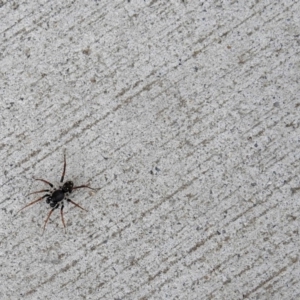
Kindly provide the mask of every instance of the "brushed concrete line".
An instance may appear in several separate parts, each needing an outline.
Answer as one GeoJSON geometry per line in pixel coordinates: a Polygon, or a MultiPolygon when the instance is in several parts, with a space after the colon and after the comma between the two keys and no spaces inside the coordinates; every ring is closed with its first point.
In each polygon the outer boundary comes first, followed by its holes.
{"type": "Polygon", "coordinates": [[[159,292],[161,291],[162,287],[166,285],[171,282],[172,282],[173,278],[169,278],[161,281],[163,282],[156,287],[151,290],[147,295],[142,297],[143,298],[139,298],[139,300],[145,299],[145,300],[150,298],[147,297],[151,297],[149,296],[154,295],[154,293],[158,291],[159,292]]]}
{"type": "MultiPolygon", "coordinates": [[[[103,14],[103,8],[109,7],[107,9],[108,13],[110,11],[115,11],[123,4],[120,1],[118,5],[113,4],[113,2],[109,3],[112,4],[112,8],[107,5],[105,5],[99,8],[99,9],[92,12],[79,22],[77,23],[79,24],[83,23],[84,20],[87,20],[88,23],[82,25],[83,30],[84,29],[87,29],[93,25],[103,22],[105,14],[103,14]],[[97,17],[97,13],[101,15],[97,17]],[[95,17],[93,20],[92,17],[95,16],[95,17]]],[[[105,33],[111,32],[114,29],[119,28],[116,26],[110,26],[110,29],[105,31],[105,33]]],[[[73,28],[68,29],[71,30],[73,30],[73,28]]],[[[95,41],[98,42],[98,40],[95,41]]]]}
{"type": "Polygon", "coordinates": [[[298,279],[296,282],[295,278],[297,277],[296,273],[294,276],[292,275],[291,279],[286,280],[285,278],[279,278],[273,282],[277,284],[275,286],[273,284],[270,289],[272,292],[271,296],[275,298],[281,290],[281,295],[287,295],[288,291],[292,290],[291,289],[291,287],[295,286],[294,292],[290,293],[293,295],[293,299],[299,299],[300,293],[298,295],[297,293],[299,290],[298,286],[299,287],[300,282],[298,279]],[[277,288],[273,289],[277,286],[279,287],[277,288]]]}
{"type": "MultiPolygon", "coordinates": [[[[116,279],[120,274],[116,274],[116,275],[109,279],[110,280],[102,281],[98,286],[97,284],[96,288],[100,288],[107,284],[111,283],[109,282],[114,282],[116,279]]],[[[112,264],[108,266],[108,267],[103,270],[104,274],[106,272],[104,271],[111,269],[114,264],[113,262],[112,264]]],[[[148,253],[150,253],[150,251],[146,252],[141,256],[143,257],[147,257],[148,253]]],[[[122,272],[132,266],[130,265],[129,265],[124,268],[123,268],[121,272],[122,272]]]]}
{"type": "MultiPolygon", "coordinates": [[[[169,269],[167,266],[166,268],[158,272],[153,276],[155,277],[149,277],[147,281],[138,288],[129,292],[125,294],[125,296],[129,296],[140,290],[143,286],[147,285],[157,277],[158,277],[167,273],[169,269]]],[[[160,290],[164,285],[168,283],[175,278],[173,276],[172,278],[166,279],[162,284],[158,286],[158,290],[160,290]]],[[[157,291],[157,288],[155,288],[146,295],[138,299],[149,299],[148,297],[156,291],[157,291]]]]}
{"type": "Polygon", "coordinates": [[[3,140],[12,136],[16,133],[15,132],[13,129],[11,132],[7,133],[7,135],[3,136],[1,136],[1,140],[3,140]]]}
{"type": "MultiPolygon", "coordinates": [[[[34,157],[36,152],[40,152],[42,150],[37,150],[35,151],[21,161],[20,162],[16,162],[16,164],[20,165],[20,167],[25,163],[31,158],[34,157]]],[[[28,132],[26,128],[25,130],[24,130],[16,135],[17,138],[19,138],[23,136],[24,135],[28,132]]],[[[50,142],[48,141],[42,145],[41,144],[41,148],[46,148],[47,144],[48,146],[50,142]]],[[[50,124],[48,128],[44,129],[44,131],[47,131],[51,129],[52,125],[50,124]]],[[[79,108],[71,112],[72,114],[77,111],[80,111],[81,107],[77,107],[79,108]]],[[[14,145],[10,145],[10,149],[15,149],[15,147],[14,145]]],[[[40,126],[40,128],[45,128],[41,126],[40,126]]],[[[27,133],[27,138],[29,135],[27,133]]],[[[47,117],[51,115],[46,116],[47,117]]],[[[57,139],[56,137],[55,139],[57,139]]],[[[9,155],[8,157],[10,157],[9,155]]],[[[53,111],[52,112],[53,114],[53,111]]]]}
{"type": "MultiPolygon", "coordinates": [[[[242,134],[244,135],[249,132],[256,127],[261,124],[261,121],[259,122],[254,126],[242,134]]],[[[273,109],[272,107],[267,113],[266,111],[265,115],[266,115],[274,110],[273,109]]],[[[206,117],[210,116],[209,112],[208,114],[207,112],[206,117]]],[[[216,137],[216,136],[212,139],[214,140],[216,137]]],[[[220,107],[219,107],[220,109],[223,105],[220,107]]],[[[201,120],[203,121],[203,117],[201,120]]]]}
{"type": "MultiPolygon", "coordinates": [[[[133,222],[137,222],[141,220],[149,213],[155,209],[161,206],[164,202],[168,200],[177,193],[185,189],[193,183],[198,177],[194,178],[191,183],[190,181],[189,183],[184,185],[179,188],[174,192],[170,195],[164,198],[162,201],[155,205],[155,207],[152,207],[147,210],[142,212],[140,217],[135,218],[133,222]]],[[[93,239],[96,239],[101,236],[99,235],[97,236],[93,236],[93,239]]],[[[119,234],[125,229],[120,229],[117,233],[119,234]]],[[[131,216],[132,214],[133,213],[129,213],[128,216],[131,216]]],[[[126,216],[125,217],[126,219],[126,216]]]]}
{"type": "MultiPolygon", "coordinates": [[[[228,29],[223,35],[227,36],[229,32],[232,32],[237,29],[255,16],[261,15],[261,11],[259,10],[257,11],[243,20],[239,23],[233,27],[231,27],[229,31],[228,29]]],[[[204,47],[203,48],[203,49],[195,50],[194,51],[192,56],[195,57],[200,53],[202,53],[204,49],[205,49],[209,47],[207,46],[214,44],[215,42],[215,40],[213,40],[204,47]]],[[[270,19],[266,20],[263,24],[264,25],[271,22],[273,20],[280,15],[286,11],[282,11],[274,16],[270,19]]],[[[200,38],[202,39],[198,42],[202,43],[210,36],[212,36],[212,33],[209,34],[207,34],[204,38],[200,38]]],[[[271,6],[272,8],[273,4],[272,2],[264,7],[263,11],[267,11],[264,9],[270,6],[271,6]]],[[[287,10],[294,6],[293,4],[286,8],[286,10],[287,10]]],[[[220,27],[221,28],[224,26],[220,27]]]]}
{"type": "MultiPolygon", "coordinates": [[[[183,190],[190,186],[195,179],[190,182],[184,185],[169,196],[165,197],[165,199],[161,202],[154,207],[157,207],[161,206],[162,203],[166,201],[178,192],[183,190]]],[[[111,238],[115,238],[120,235],[124,231],[131,226],[128,224],[114,232],[110,235],[111,238]]],[[[154,208],[153,207],[149,209],[148,210],[141,213],[141,217],[136,218],[135,221],[135,222],[142,219],[147,213],[151,212],[154,208]]],[[[98,240],[96,239],[102,235],[103,234],[98,234],[100,235],[93,236],[93,240],[98,240]]],[[[131,213],[127,214],[129,215],[129,216],[133,214],[131,213]]],[[[101,243],[96,246],[99,246],[103,243],[101,243]]],[[[78,248],[81,249],[81,247],[78,248]]]]}
{"type": "MultiPolygon", "coordinates": [[[[133,98],[137,96],[141,93],[146,89],[153,85],[153,84],[158,81],[154,81],[139,91],[134,95],[133,96],[126,99],[120,104],[119,104],[114,108],[113,108],[112,112],[116,112],[119,109],[124,105],[128,105],[131,101],[132,103],[133,98]]],[[[101,121],[107,118],[111,113],[111,112],[108,112],[107,114],[99,119],[97,119],[93,122],[85,126],[82,130],[82,131],[73,136],[73,139],[83,133],[87,130],[98,124],[101,121]]],[[[61,133],[59,137],[60,139],[68,133],[74,127],[73,125],[68,129],[67,129],[61,133]]],[[[86,115],[82,117],[81,120],[75,122],[76,126],[78,127],[79,124],[86,119],[87,116],[86,115]]]]}
{"type": "MultiPolygon", "coordinates": [[[[18,38],[19,35],[23,33],[25,36],[29,34],[31,32],[35,30],[36,30],[37,26],[41,25],[43,23],[38,24],[37,21],[35,24],[33,21],[33,26],[29,29],[25,29],[25,27],[22,28],[15,32],[8,38],[3,39],[3,41],[2,45],[3,45],[8,42],[15,42],[16,38],[18,38]]],[[[18,24],[20,24],[23,20],[28,18],[28,16],[32,16],[35,17],[37,16],[33,13],[35,12],[31,12],[29,13],[21,19],[19,20],[14,24],[8,28],[4,30],[4,33],[13,28],[18,24]]],[[[48,15],[48,13],[40,16],[40,20],[44,17],[48,15]]],[[[9,47],[10,45],[9,43],[6,48],[3,49],[5,49],[9,47]]],[[[45,20],[49,20],[51,18],[50,15],[48,19],[45,20]]],[[[6,50],[2,50],[3,52],[6,50]]]]}
{"type": "MultiPolygon", "coordinates": [[[[0,189],[5,186],[14,179],[16,178],[14,177],[12,178],[10,178],[2,184],[0,185],[0,189]]],[[[0,202],[1,204],[4,202],[0,202]]]]}
{"type": "MultiPolygon", "coordinates": [[[[221,35],[222,36],[227,36],[228,34],[228,32],[232,32],[237,29],[251,19],[256,16],[261,15],[261,11],[256,11],[249,16],[239,22],[239,23],[232,27],[221,35]]],[[[193,54],[191,55],[194,57],[196,57],[203,52],[203,50],[207,48],[211,45],[215,44],[216,40],[216,37],[215,39],[211,41],[201,49],[197,50],[194,50],[193,54]]],[[[200,41],[199,39],[199,43],[202,43],[210,37],[213,36],[212,31],[211,32],[207,34],[203,39],[202,37],[200,41]]],[[[225,27],[225,25],[218,27],[216,25],[216,32],[221,28],[225,27]]],[[[269,3],[266,7],[273,5],[273,4],[269,3]]]]}
{"type": "MultiPolygon", "coordinates": [[[[268,208],[261,214],[256,217],[253,218],[247,222],[247,225],[242,228],[245,229],[251,226],[257,222],[254,221],[258,221],[258,219],[262,217],[268,213],[271,213],[271,210],[268,208]]],[[[189,267],[195,264],[200,261],[202,261],[204,257],[209,254],[209,250],[205,252],[200,254],[203,254],[199,257],[194,259],[188,264],[185,266],[189,267]]],[[[187,254],[189,254],[192,252],[193,252],[199,248],[199,247],[204,245],[204,243],[202,243],[207,241],[205,241],[197,243],[194,247],[195,248],[190,250],[193,250],[187,254]]],[[[245,249],[245,250],[249,248],[249,245],[247,245],[241,250],[245,249]]],[[[271,209],[272,209],[276,208],[276,206],[271,207],[271,209]]],[[[229,221],[228,224],[225,226],[229,226],[230,225],[229,221]]],[[[213,234],[213,236],[217,236],[217,232],[216,234],[213,234]]],[[[254,260],[253,265],[255,265],[255,261],[254,260]]],[[[238,274],[235,276],[239,276],[239,272],[238,274]]],[[[241,274],[243,273],[241,270],[241,274]]],[[[258,260],[260,259],[259,257],[258,260]]],[[[213,224],[212,226],[214,226],[213,224]]]]}
{"type": "MultiPolygon", "coordinates": [[[[41,285],[35,287],[38,287],[47,282],[49,282],[49,280],[51,280],[52,281],[55,276],[56,272],[54,275],[51,275],[50,279],[49,279],[48,279],[41,284],[41,285]]],[[[64,267],[60,269],[61,270],[57,272],[60,273],[62,269],[63,270],[66,271],[66,268],[65,270],[66,267],[64,267]]],[[[130,224],[124,226],[126,226],[126,227],[130,226],[130,224]]],[[[124,227],[123,230],[125,229],[124,227]]],[[[117,236],[117,231],[116,234],[117,236]]]]}
{"type": "MultiPolygon", "coordinates": [[[[271,152],[273,156],[269,158],[269,160],[265,162],[262,160],[259,162],[264,166],[264,170],[266,171],[270,169],[286,158],[288,158],[289,155],[293,153],[297,153],[297,149],[296,148],[289,151],[283,155],[279,157],[278,158],[276,154],[277,152],[277,149],[279,153],[282,152],[283,149],[279,149],[281,148],[279,147],[273,150],[276,151],[276,152],[272,152],[271,152]]],[[[288,149],[288,147],[285,148],[288,149]]]]}
{"type": "MultiPolygon", "coordinates": [[[[15,27],[16,27],[16,25],[21,23],[22,21],[28,17],[28,16],[33,15],[33,12],[31,12],[29,13],[22,18],[20,19],[12,25],[11,25],[7,28],[2,31],[1,34],[1,35],[5,35],[6,32],[9,31],[15,27]]],[[[9,41],[11,37],[9,39],[7,38],[2,40],[1,44],[3,45],[6,41],[9,41]]],[[[1,50],[1,52],[4,52],[4,50],[1,50]]]]}
{"type": "MultiPolygon", "coordinates": [[[[244,229],[250,226],[255,223],[255,221],[269,213],[271,213],[277,206],[278,208],[278,204],[276,204],[267,208],[262,212],[247,221],[247,225],[243,227],[244,229]]],[[[248,213],[255,207],[257,208],[257,207],[253,205],[254,206],[250,207],[241,213],[236,216],[235,216],[229,221],[225,223],[222,227],[228,227],[229,225],[237,220],[241,217],[248,213]]],[[[204,245],[207,240],[206,238],[205,240],[196,243],[187,253],[190,254],[190,253],[195,251],[200,247],[204,245]]],[[[217,233],[214,233],[210,235],[213,236],[217,235],[217,233]]],[[[190,264],[190,265],[196,262],[197,261],[192,261],[190,264]]],[[[215,226],[217,224],[213,224],[211,227],[215,226]]],[[[267,203],[267,199],[266,201],[263,203],[267,203]]]]}
{"type": "MultiPolygon", "coordinates": [[[[212,275],[215,271],[215,270],[220,268],[226,263],[232,263],[229,261],[236,259],[237,254],[232,254],[234,255],[230,255],[219,262],[220,261],[214,262],[213,261],[213,265],[209,265],[209,267],[204,275],[192,281],[192,286],[198,284],[199,280],[203,279],[208,275],[212,275]]],[[[202,264],[208,260],[211,253],[211,251],[207,251],[204,253],[202,253],[202,255],[196,259],[195,259],[190,263],[186,265],[189,269],[190,268],[198,263],[202,264]]],[[[248,245],[239,250],[240,253],[244,250],[245,250],[243,253],[244,255],[246,250],[247,252],[248,246],[248,245]]],[[[248,267],[247,265],[247,269],[250,269],[249,265],[248,267]]],[[[236,274],[234,277],[238,277],[236,274]]],[[[257,261],[260,259],[259,257],[257,261]]],[[[255,261],[253,264],[254,265],[255,261]]]]}
{"type": "Polygon", "coordinates": [[[256,287],[249,291],[248,291],[245,293],[243,295],[244,298],[248,298],[251,294],[253,294],[258,290],[260,289],[275,278],[280,276],[281,274],[286,272],[288,268],[289,265],[286,265],[278,270],[277,272],[273,272],[273,274],[266,279],[259,283],[256,287]]]}
{"type": "MultiPolygon", "coordinates": [[[[156,277],[162,273],[166,274],[168,267],[163,267],[163,270],[160,270],[151,276],[150,272],[145,269],[144,271],[148,276],[148,283],[151,278],[152,281],[156,277]]],[[[142,260],[149,256],[150,251],[146,251],[140,258],[136,259],[135,260],[135,264],[139,263],[139,266],[143,266],[140,264],[143,262],[142,260]]],[[[119,271],[121,272],[115,276],[114,279],[118,276],[123,276],[121,275],[133,265],[131,264],[129,264],[119,271]]],[[[169,265],[171,264],[171,266],[175,265],[181,259],[175,259],[177,260],[168,261],[169,265]]],[[[165,260],[161,260],[161,263],[165,263],[170,257],[169,255],[165,260]]],[[[183,241],[182,241],[177,244],[177,245],[180,250],[180,246],[183,241]]],[[[112,262],[112,266],[114,263],[116,262],[112,262]]],[[[140,287],[144,285],[143,283],[140,287]]],[[[174,255],[171,256],[174,257],[174,255]]],[[[146,283],[145,281],[144,283],[146,283]]]]}
{"type": "MultiPolygon", "coordinates": [[[[283,61],[281,61],[279,60],[275,51],[273,51],[274,55],[274,59],[276,64],[271,64],[275,67],[273,67],[270,69],[270,73],[276,70],[277,70],[278,67],[282,68],[282,63],[286,62],[299,53],[299,51],[294,53],[287,58],[285,56],[285,60],[283,61]]],[[[256,66],[249,66],[249,69],[243,70],[243,73],[240,74],[239,78],[244,77],[241,75],[245,75],[250,71],[254,72],[253,71],[253,69],[260,69],[260,63],[258,63],[254,65],[256,66]]],[[[217,78],[218,81],[223,78],[228,76],[230,74],[237,70],[241,70],[239,66],[234,67],[236,68],[231,68],[230,71],[229,71],[217,78]]],[[[254,80],[251,82],[247,81],[247,86],[242,88],[245,89],[252,86],[256,79],[252,79],[254,80]]],[[[256,52],[257,54],[261,54],[260,49],[259,48],[256,52]]],[[[214,84],[213,83],[206,87],[214,86],[214,84]]],[[[253,59],[256,57],[254,56],[251,58],[253,59]]],[[[269,57],[272,58],[272,56],[269,57]]],[[[229,101],[228,99],[227,103],[229,101]]]]}
{"type": "MultiPolygon", "coordinates": [[[[200,144],[194,145],[194,146],[196,150],[189,153],[190,156],[194,155],[198,150],[204,142],[203,140],[200,144]]],[[[269,152],[273,152],[271,153],[274,154],[274,151],[281,149],[280,150],[281,153],[284,149],[279,144],[278,147],[275,149],[265,149],[268,150],[267,153],[269,152]]],[[[285,158],[288,154],[295,152],[296,148],[295,146],[295,148],[291,150],[283,156],[282,156],[281,160],[285,158]]],[[[205,140],[206,145],[208,145],[207,142],[209,142],[209,144],[218,137],[215,134],[214,137],[208,140],[209,141],[205,140]]],[[[238,168],[243,162],[242,161],[232,167],[234,169],[238,168]]],[[[265,164],[263,160],[259,160],[261,161],[258,164],[258,165],[265,164]]],[[[197,132],[199,133],[195,133],[195,135],[201,135],[201,132],[197,132]]],[[[271,158],[270,157],[269,162],[273,160],[273,158],[271,158]]],[[[203,161],[202,164],[206,161],[211,160],[209,159],[203,161]]],[[[253,156],[257,155],[255,154],[257,153],[253,153],[253,156]]],[[[227,131],[223,131],[222,133],[226,132],[227,131]]],[[[270,128],[266,128],[268,129],[272,128],[271,126],[270,128]]],[[[287,147],[285,148],[291,148],[289,147],[291,146],[287,147]]],[[[264,151],[265,154],[266,151],[264,151]]],[[[211,155],[210,159],[212,157],[211,155]]],[[[167,143],[169,142],[168,140],[167,143]]],[[[169,154],[171,153],[170,151],[169,154]]],[[[276,162],[273,164],[274,165],[276,162]]]]}
{"type": "MultiPolygon", "coordinates": [[[[277,135],[275,138],[273,135],[273,138],[268,140],[267,143],[263,143],[262,147],[258,149],[260,149],[261,153],[265,154],[266,158],[261,158],[257,161],[257,165],[263,164],[265,165],[270,163],[274,159],[274,155],[278,152],[283,153],[281,152],[286,152],[286,155],[293,152],[297,152],[295,147],[291,150],[287,149],[295,145],[294,144],[294,143],[290,141],[290,137],[291,136],[287,137],[286,136],[282,137],[282,132],[280,132],[276,131],[277,135]]],[[[253,160],[257,155],[257,149],[249,158],[253,160]]],[[[263,136],[268,136],[269,131],[263,136]]],[[[260,142],[259,136],[256,142],[260,142]]],[[[269,128],[267,129],[271,129],[273,128],[269,128]]],[[[251,140],[253,146],[253,142],[251,140]]],[[[275,125],[276,126],[279,124],[275,125]]],[[[281,123],[279,126],[280,127],[281,123]]]]}
{"type": "MultiPolygon", "coordinates": [[[[214,270],[220,269],[223,264],[224,261],[225,262],[227,261],[225,260],[223,260],[223,262],[220,263],[217,264],[212,270],[205,274],[210,274],[214,272],[216,271],[214,270]]],[[[202,278],[197,278],[199,279],[193,281],[192,285],[200,279],[202,278]]],[[[252,268],[248,266],[246,269],[246,271],[251,269],[252,268]]],[[[256,266],[255,261],[254,261],[252,265],[252,266],[256,266]]],[[[260,256],[259,259],[258,257],[256,261],[259,261],[260,260],[260,256]]],[[[157,275],[159,275],[162,273],[158,272],[157,275]]],[[[203,278],[207,275],[203,275],[202,277],[203,278]]],[[[203,255],[201,258],[202,258],[205,256],[203,255]]],[[[271,279],[275,277],[273,275],[273,277],[271,279]]],[[[244,248],[247,249],[247,247],[244,248]]],[[[236,277],[238,276],[233,276],[236,277]]],[[[216,291],[218,290],[217,288],[216,291]]],[[[212,293],[213,295],[213,292],[212,293]]]]}
{"type": "MultiPolygon", "coordinates": [[[[61,139],[69,133],[70,131],[79,126],[79,124],[85,121],[86,119],[86,114],[81,120],[77,121],[76,121],[67,129],[60,133],[60,136],[57,137],[49,141],[48,141],[43,145],[41,145],[41,148],[44,148],[47,144],[52,142],[54,140],[61,139]]],[[[75,138],[79,136],[89,129],[95,124],[101,121],[99,120],[95,121],[97,122],[91,123],[89,124],[84,127],[81,132],[76,133],[72,138],[67,141],[68,142],[72,141],[75,138]]],[[[45,156],[41,159],[35,162],[29,167],[23,169],[23,172],[17,174],[16,176],[18,176],[29,170],[29,168],[33,168],[39,163],[57,150],[59,149],[57,148],[49,154],[45,156]]],[[[28,161],[33,157],[34,157],[42,151],[40,150],[36,150],[20,162],[16,162],[16,164],[21,164],[19,167],[23,167],[21,166],[28,161]]]]}
{"type": "MultiPolygon", "coordinates": [[[[261,120],[257,122],[250,128],[241,134],[244,136],[252,131],[261,125],[264,125],[265,121],[269,119],[270,117],[270,116],[274,115],[273,112],[277,109],[273,107],[264,113],[265,114],[260,115],[261,120]]],[[[274,124],[264,127],[263,130],[270,129],[276,126],[278,126],[279,121],[282,121],[285,119],[283,118],[287,118],[290,116],[286,114],[280,118],[278,122],[277,122],[274,124]]],[[[251,137],[256,137],[261,135],[263,131],[261,133],[261,131],[256,134],[255,134],[251,137]]],[[[291,100],[288,104],[293,102],[293,100],[291,100]]]]}
{"type": "MultiPolygon", "coordinates": [[[[46,8],[44,9],[50,12],[48,12],[44,14],[40,13],[38,21],[37,18],[36,12],[35,10],[31,12],[26,15],[21,19],[20,19],[14,24],[8,28],[7,28],[2,32],[0,33],[4,33],[15,27],[16,25],[21,23],[25,18],[26,20],[29,16],[33,16],[34,20],[34,22],[32,22],[32,26],[29,29],[25,30],[24,28],[14,33],[11,37],[4,39],[2,45],[6,42],[11,41],[12,38],[16,38],[20,33],[25,32],[25,34],[27,34],[35,30],[39,26],[41,26],[49,21],[52,17],[51,14],[48,18],[47,16],[52,13],[52,10],[46,8]]],[[[72,6],[72,2],[71,4],[68,4],[63,7],[60,6],[60,12],[69,8],[72,6]]],[[[60,18],[62,19],[66,17],[66,15],[64,15],[60,18]]],[[[51,6],[51,3],[48,4],[51,6]]],[[[69,15],[70,13],[66,14],[69,15]]],[[[15,40],[16,39],[12,40],[15,41],[15,40]]]]}
{"type": "MultiPolygon", "coordinates": [[[[162,273],[165,274],[168,272],[169,268],[170,267],[168,267],[164,268],[165,269],[159,271],[155,274],[151,276],[150,274],[149,277],[149,278],[147,282],[144,282],[144,284],[141,284],[143,285],[139,287],[141,287],[148,283],[156,278],[156,277],[161,275],[162,273]]],[[[184,257],[180,257],[180,258],[174,261],[168,263],[171,264],[171,266],[175,265],[184,257]]],[[[114,278],[119,275],[123,273],[120,273],[114,277],[114,278]]],[[[128,294],[130,294],[134,292],[133,290],[131,293],[128,294]]],[[[124,270],[123,268],[122,272],[124,270]]]]}
{"type": "Polygon", "coordinates": [[[63,267],[58,270],[45,280],[43,281],[39,284],[34,287],[31,287],[30,290],[25,292],[24,295],[29,295],[38,291],[38,287],[39,288],[48,283],[51,282],[57,281],[57,275],[67,271],[68,270],[72,267],[73,268],[76,266],[79,260],[73,260],[71,264],[72,265],[68,264],[67,265],[63,267]]]}
{"type": "MultiPolygon", "coordinates": [[[[271,148],[266,148],[266,150],[262,152],[258,153],[259,152],[255,152],[247,159],[251,159],[252,161],[256,161],[255,157],[256,158],[260,158],[262,153],[265,156],[269,156],[272,158],[263,158],[256,162],[258,163],[254,164],[259,167],[261,173],[262,172],[263,172],[270,169],[275,164],[269,165],[271,166],[266,167],[266,162],[271,163],[275,158],[276,160],[276,156],[273,156],[275,151],[279,150],[281,152],[280,146],[275,149],[271,148]]],[[[288,154],[297,153],[296,148],[295,146],[295,150],[294,148],[285,155],[288,159],[288,154]]],[[[234,167],[235,168],[237,169],[239,166],[244,164],[245,162],[246,164],[246,160],[242,160],[241,162],[234,167]]]]}

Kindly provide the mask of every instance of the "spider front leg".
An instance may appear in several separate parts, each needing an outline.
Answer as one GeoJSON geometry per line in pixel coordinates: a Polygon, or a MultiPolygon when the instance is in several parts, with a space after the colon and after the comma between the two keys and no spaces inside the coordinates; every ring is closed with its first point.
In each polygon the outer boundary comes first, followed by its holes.
{"type": "Polygon", "coordinates": [[[74,191],[74,189],[87,188],[93,190],[97,190],[93,188],[92,188],[88,185],[80,185],[82,186],[77,186],[72,188],[74,191]]]}
{"type": "Polygon", "coordinates": [[[40,181],[41,181],[47,184],[52,188],[53,188],[53,184],[43,179],[35,178],[33,179],[40,181]]]}
{"type": "MultiPolygon", "coordinates": [[[[43,182],[47,184],[52,188],[53,188],[53,184],[43,179],[39,179],[35,178],[33,179],[38,180],[43,182]]],[[[48,189],[44,189],[46,190],[42,190],[30,193],[28,195],[40,193],[45,192],[50,192],[50,190],[48,189]]]]}
{"type": "Polygon", "coordinates": [[[66,168],[66,155],[64,152],[64,164],[63,171],[60,182],[62,183],[64,179],[66,168]]]}
{"type": "Polygon", "coordinates": [[[50,192],[50,190],[48,189],[44,190],[42,190],[34,192],[28,194],[27,196],[34,194],[45,192],[50,192]]]}

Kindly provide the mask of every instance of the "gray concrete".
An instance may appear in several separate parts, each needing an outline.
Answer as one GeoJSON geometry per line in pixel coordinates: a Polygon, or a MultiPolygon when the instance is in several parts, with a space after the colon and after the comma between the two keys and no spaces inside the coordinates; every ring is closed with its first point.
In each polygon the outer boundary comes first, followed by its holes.
{"type": "Polygon", "coordinates": [[[292,189],[300,186],[300,117],[299,83],[300,1],[111,1],[96,1],[0,1],[0,77],[1,121],[0,162],[1,243],[0,250],[1,274],[0,299],[296,299],[300,299],[299,234],[299,206],[300,190],[292,189]],[[68,161],[66,178],[78,185],[90,182],[91,186],[102,188],[97,191],[79,190],[71,194],[71,199],[90,211],[86,212],[65,203],[66,234],[63,229],[59,210],[54,211],[43,235],[43,226],[50,207],[43,201],[16,213],[22,207],[40,196],[26,194],[47,187],[41,182],[34,181],[34,177],[46,179],[58,185],[62,170],[64,150],[68,161]]]}

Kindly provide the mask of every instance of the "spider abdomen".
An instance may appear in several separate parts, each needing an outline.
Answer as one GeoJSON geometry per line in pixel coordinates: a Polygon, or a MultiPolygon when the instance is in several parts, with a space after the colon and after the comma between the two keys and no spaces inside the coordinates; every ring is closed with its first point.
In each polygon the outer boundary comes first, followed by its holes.
{"type": "Polygon", "coordinates": [[[65,193],[61,190],[57,190],[55,191],[54,191],[51,197],[50,203],[53,202],[51,203],[55,204],[63,200],[65,195],[65,193]]]}

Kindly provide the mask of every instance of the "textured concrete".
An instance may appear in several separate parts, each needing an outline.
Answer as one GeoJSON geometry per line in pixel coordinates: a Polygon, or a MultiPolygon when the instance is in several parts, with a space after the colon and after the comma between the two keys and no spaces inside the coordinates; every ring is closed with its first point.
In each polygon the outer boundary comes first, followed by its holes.
{"type": "Polygon", "coordinates": [[[300,116],[299,83],[300,1],[136,1],[45,1],[0,1],[0,127],[0,160],[1,164],[0,187],[1,222],[0,227],[0,299],[259,299],[300,299],[299,235],[300,161],[300,116]],[[91,186],[102,188],[97,191],[78,190],[69,197],[89,211],[82,211],[71,204],[65,203],[66,234],[58,210],[53,213],[43,235],[43,226],[50,208],[44,200],[15,214],[23,206],[39,197],[28,193],[46,188],[45,184],[32,178],[43,178],[58,185],[62,170],[64,150],[67,156],[67,179],[78,185],[90,182],[91,186]]]}

